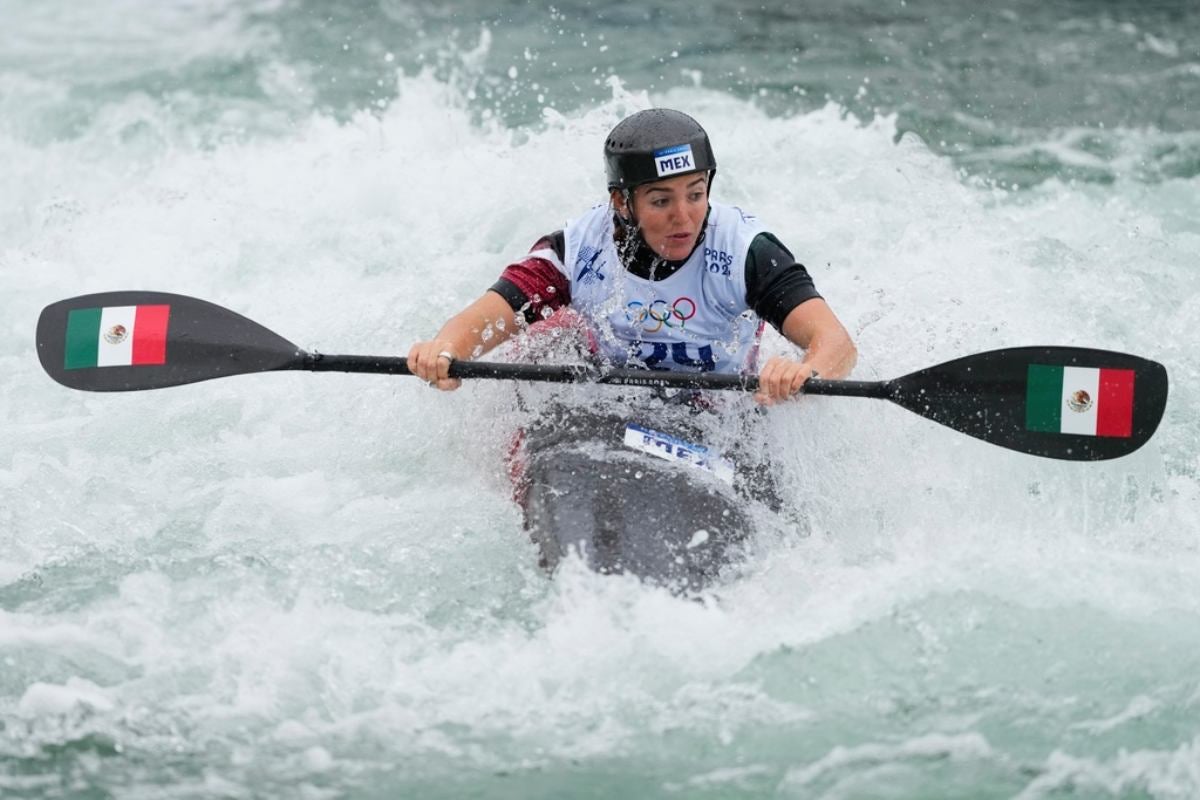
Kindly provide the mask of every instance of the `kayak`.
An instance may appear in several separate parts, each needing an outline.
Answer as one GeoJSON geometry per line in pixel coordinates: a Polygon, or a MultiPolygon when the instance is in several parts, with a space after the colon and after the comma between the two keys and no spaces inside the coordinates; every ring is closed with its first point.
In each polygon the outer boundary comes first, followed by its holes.
{"type": "Polygon", "coordinates": [[[745,472],[719,452],[702,444],[704,416],[715,418],[712,413],[678,408],[627,414],[558,405],[545,412],[520,435],[509,464],[517,499],[523,510],[525,527],[538,548],[540,565],[551,571],[572,554],[596,572],[631,574],[647,582],[682,591],[696,591],[711,585],[730,567],[739,561],[753,529],[745,493],[736,488],[744,484],[745,472]]]}

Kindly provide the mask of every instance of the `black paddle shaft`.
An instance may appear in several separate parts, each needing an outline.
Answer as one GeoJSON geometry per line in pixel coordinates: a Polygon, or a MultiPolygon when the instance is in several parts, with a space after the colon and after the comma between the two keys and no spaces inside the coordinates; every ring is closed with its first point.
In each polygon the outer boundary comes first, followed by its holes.
{"type": "MultiPolygon", "coordinates": [[[[615,368],[607,369],[576,365],[545,365],[456,361],[450,365],[449,377],[464,379],[493,379],[567,383],[586,383],[688,389],[757,391],[758,376],[703,373],[689,373],[615,368]]],[[[309,354],[302,370],[411,375],[406,357],[376,357],[370,356],[309,354]]],[[[893,390],[890,382],[838,381],[811,379],[804,386],[805,394],[889,399],[893,390]]]]}

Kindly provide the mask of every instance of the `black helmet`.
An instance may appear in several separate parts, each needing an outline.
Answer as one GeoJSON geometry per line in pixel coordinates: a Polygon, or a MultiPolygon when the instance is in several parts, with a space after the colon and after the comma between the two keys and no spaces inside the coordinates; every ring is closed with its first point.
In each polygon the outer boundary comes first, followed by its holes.
{"type": "Polygon", "coordinates": [[[608,189],[631,190],[639,185],[693,172],[707,171],[715,173],[716,161],[708,136],[698,122],[686,114],[671,109],[650,109],[635,113],[620,122],[607,137],[604,147],[608,189]]]}

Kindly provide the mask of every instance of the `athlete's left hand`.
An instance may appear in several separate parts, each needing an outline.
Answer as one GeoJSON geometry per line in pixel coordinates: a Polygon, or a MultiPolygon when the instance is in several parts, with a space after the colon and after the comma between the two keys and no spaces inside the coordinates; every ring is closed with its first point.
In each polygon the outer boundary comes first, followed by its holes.
{"type": "Polygon", "coordinates": [[[786,400],[800,393],[804,384],[813,372],[811,364],[801,362],[781,356],[774,356],[768,360],[759,372],[759,388],[753,398],[766,407],[786,400]]]}

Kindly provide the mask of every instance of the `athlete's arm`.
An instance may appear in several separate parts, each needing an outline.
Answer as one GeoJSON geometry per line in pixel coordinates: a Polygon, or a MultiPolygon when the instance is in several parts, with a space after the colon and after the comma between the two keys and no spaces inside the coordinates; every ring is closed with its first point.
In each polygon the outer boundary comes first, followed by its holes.
{"type": "Polygon", "coordinates": [[[783,325],[783,333],[788,340],[806,351],[801,361],[777,355],[768,360],[759,373],[760,387],[754,398],[761,403],[769,405],[799,393],[806,379],[818,372],[821,378],[835,379],[845,377],[853,368],[857,359],[857,350],[846,330],[823,299],[812,299],[798,306],[789,313],[783,325]]]}
{"type": "Polygon", "coordinates": [[[835,379],[849,374],[857,360],[857,351],[848,333],[818,292],[804,267],[796,262],[791,253],[771,234],[764,233],[754,238],[747,259],[747,301],[760,317],[768,321],[790,341],[806,351],[800,360],[784,356],[771,357],[759,371],[760,388],[754,397],[758,402],[769,405],[797,394],[807,379],[815,372],[824,378],[835,379]]]}
{"type": "Polygon", "coordinates": [[[537,241],[523,260],[509,265],[496,283],[483,296],[447,322],[433,339],[413,345],[408,356],[408,366],[413,373],[442,390],[456,390],[462,382],[447,376],[451,360],[470,359],[487,352],[510,338],[518,329],[516,314],[521,314],[525,322],[535,321],[570,301],[569,285],[561,268],[564,244],[563,231],[557,231],[537,241]]]}
{"type": "Polygon", "coordinates": [[[516,330],[516,316],[506,299],[490,289],[483,296],[445,323],[433,339],[414,344],[408,353],[408,366],[413,374],[445,391],[457,389],[462,381],[447,377],[451,360],[470,359],[487,352],[508,339],[516,330]]]}

